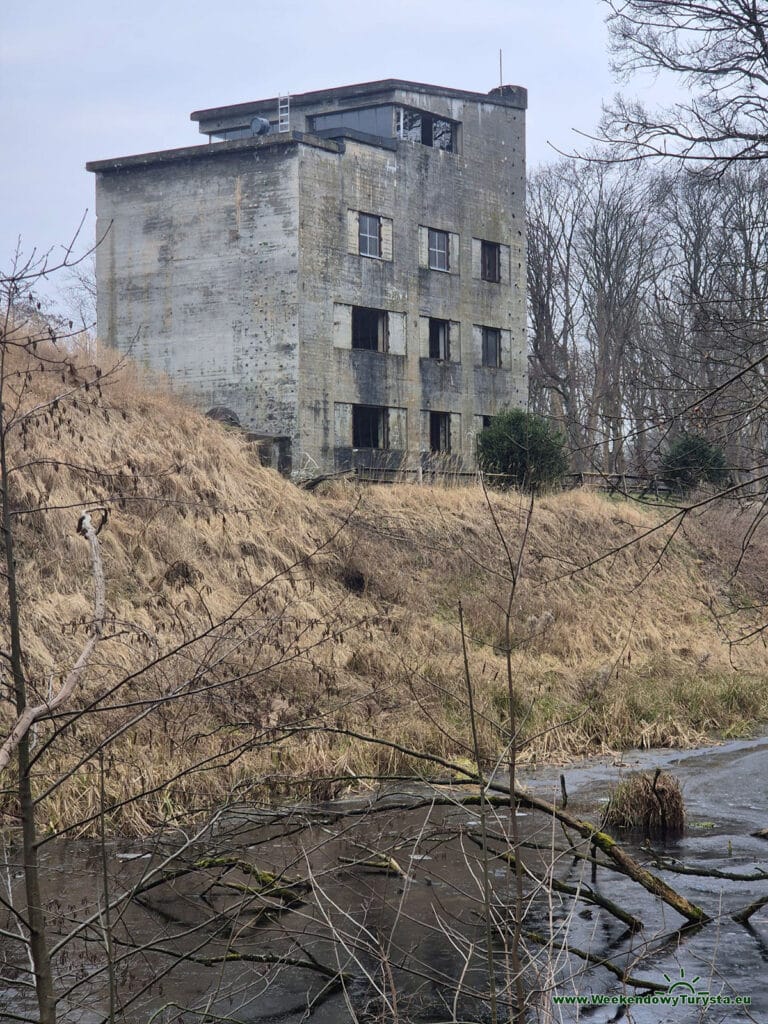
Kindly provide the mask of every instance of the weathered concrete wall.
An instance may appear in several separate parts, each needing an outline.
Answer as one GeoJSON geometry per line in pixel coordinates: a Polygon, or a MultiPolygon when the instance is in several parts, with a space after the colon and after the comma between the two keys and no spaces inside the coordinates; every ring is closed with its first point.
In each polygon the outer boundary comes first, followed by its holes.
{"type": "MultiPolygon", "coordinates": [[[[524,109],[469,94],[404,88],[400,82],[386,98],[393,105],[424,110],[459,123],[456,153],[413,142],[345,137],[336,142],[288,133],[88,165],[97,172],[98,231],[113,225],[97,252],[99,334],[103,339],[165,373],[202,408],[228,405],[253,432],[292,438],[294,472],[326,471],[358,459],[352,452],[354,405],[387,408],[385,432],[392,455],[376,454],[390,464],[405,452],[414,466],[430,444],[430,412],[446,414],[453,452],[472,465],[481,418],[526,401],[524,196],[525,192],[524,109]],[[353,306],[389,311],[389,351],[352,350],[349,330],[353,306]],[[360,256],[357,244],[358,213],[382,217],[380,258],[360,256]],[[427,268],[428,228],[449,233],[450,273],[427,268]],[[429,317],[450,321],[450,362],[429,358],[429,317]],[[501,245],[501,282],[480,280],[480,239],[501,245]],[[482,326],[502,331],[501,366],[482,366],[482,326]]],[[[313,109],[306,104],[291,116],[303,130],[313,109]]],[[[315,109],[329,109],[327,98],[315,109]]]]}
{"type": "MultiPolygon", "coordinates": [[[[327,467],[347,460],[350,440],[339,437],[333,404],[397,407],[407,409],[407,449],[414,457],[430,445],[424,412],[435,411],[453,413],[452,449],[472,465],[479,418],[527,402],[527,367],[524,326],[525,276],[524,202],[525,182],[523,111],[495,104],[480,105],[435,97],[431,110],[461,122],[460,152],[453,153],[399,140],[394,151],[346,139],[342,156],[302,148],[300,162],[300,378],[299,395],[301,448],[309,464],[327,467]],[[405,355],[353,350],[339,340],[339,304],[365,306],[405,315],[405,355]],[[373,259],[349,251],[349,210],[373,213],[392,221],[392,259],[373,259]],[[420,267],[423,227],[433,227],[458,236],[458,266],[445,273],[420,267]],[[428,316],[453,321],[451,362],[447,365],[424,357],[424,325],[428,316]],[[477,325],[502,329],[504,341],[501,368],[482,367],[476,343],[477,325]],[[479,238],[499,243],[503,247],[501,283],[480,280],[479,238]]],[[[424,95],[403,95],[396,101],[424,107],[424,95]]]]}
{"type": "Polygon", "coordinates": [[[142,364],[167,375],[170,382],[203,410],[222,404],[234,409],[244,426],[263,434],[296,435],[298,372],[298,160],[297,145],[240,148],[226,147],[201,147],[190,157],[99,172],[97,191],[98,235],[111,226],[97,252],[99,338],[123,351],[131,351],[142,364]]]}

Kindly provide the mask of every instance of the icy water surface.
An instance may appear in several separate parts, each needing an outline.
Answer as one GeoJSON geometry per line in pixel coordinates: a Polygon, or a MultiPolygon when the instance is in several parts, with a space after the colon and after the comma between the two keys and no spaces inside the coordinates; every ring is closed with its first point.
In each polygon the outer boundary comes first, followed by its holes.
{"type": "MultiPolygon", "coordinates": [[[[202,1024],[208,1022],[297,1024],[303,1020],[340,1024],[355,1021],[488,1021],[482,904],[483,881],[478,844],[478,808],[432,805],[426,787],[391,787],[374,801],[347,801],[270,817],[256,812],[228,813],[210,837],[186,850],[185,863],[213,854],[235,857],[294,879],[309,879],[314,890],[264,904],[243,894],[253,879],[235,867],[190,872],[144,892],[113,924],[116,1020],[125,1024],[202,1024]],[[301,964],[311,958],[348,976],[343,989],[301,964]],[[397,869],[386,873],[377,866],[382,855],[395,858],[397,869]],[[275,968],[258,961],[263,957],[284,961],[275,968]],[[422,806],[401,809],[408,800],[422,806]],[[235,951],[242,959],[224,962],[235,951]]],[[[629,770],[661,767],[676,773],[683,785],[689,823],[684,839],[650,850],[624,837],[626,850],[717,920],[712,925],[681,935],[682,919],[620,874],[598,869],[596,889],[644,921],[643,931],[632,935],[606,911],[580,902],[532,897],[525,925],[534,931],[554,927],[567,943],[669,990],[647,994],[652,1003],[629,1005],[625,997],[641,994],[604,970],[563,953],[540,960],[539,1019],[593,1022],[624,1020],[645,1024],[768,1020],[768,906],[756,913],[749,928],[734,923],[731,913],[768,894],[768,880],[736,882],[663,870],[658,863],[739,873],[768,872],[768,841],[749,834],[768,825],[768,738],[688,752],[657,751],[624,755],[623,762],[591,761],[565,769],[570,812],[596,821],[610,788],[629,770]],[[552,995],[581,998],[582,1006],[555,1004],[552,995]],[[736,997],[752,999],[748,1008],[735,1002],[736,997]]],[[[62,1020],[70,1024],[96,1024],[109,1019],[100,849],[97,843],[68,841],[44,847],[53,930],[64,936],[73,921],[92,914],[92,925],[57,955],[62,1020]]],[[[110,893],[141,885],[184,838],[179,832],[150,844],[108,844],[110,893]]],[[[524,838],[553,847],[556,878],[575,887],[591,882],[591,869],[568,854],[563,834],[531,814],[516,818],[524,838]]],[[[0,1020],[34,1013],[24,989],[17,943],[0,936],[4,961],[0,1020]]],[[[502,929],[510,920],[503,907],[512,901],[513,879],[505,864],[492,860],[488,876],[502,929]]],[[[559,769],[522,770],[520,783],[542,797],[560,799],[559,769]]],[[[527,866],[540,871],[544,855],[528,850],[527,866]]],[[[509,826],[509,810],[503,810],[492,831],[509,826]]],[[[11,868],[11,883],[19,885],[18,868],[11,868]]],[[[6,918],[1,927],[11,934],[15,925],[6,918]]]]}

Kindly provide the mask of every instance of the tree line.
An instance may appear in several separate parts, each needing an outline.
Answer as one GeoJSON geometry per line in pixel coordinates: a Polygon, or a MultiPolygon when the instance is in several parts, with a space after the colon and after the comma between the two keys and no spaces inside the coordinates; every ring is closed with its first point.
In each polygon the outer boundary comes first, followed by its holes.
{"type": "Polygon", "coordinates": [[[650,474],[659,469],[663,451],[681,435],[701,436],[722,449],[733,483],[745,486],[760,480],[766,445],[765,392],[768,279],[768,217],[764,211],[768,172],[759,164],[733,163],[719,171],[630,163],[610,163],[597,157],[580,162],[564,161],[536,170],[528,182],[528,273],[531,409],[560,428],[571,451],[573,471],[650,474]]]}

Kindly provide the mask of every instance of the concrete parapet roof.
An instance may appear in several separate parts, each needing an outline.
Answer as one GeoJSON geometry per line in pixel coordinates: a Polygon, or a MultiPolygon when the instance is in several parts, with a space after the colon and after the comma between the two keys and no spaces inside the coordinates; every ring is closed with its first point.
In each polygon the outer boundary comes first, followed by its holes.
{"type": "MultiPolygon", "coordinates": [[[[527,90],[520,86],[506,85],[493,89],[487,94],[397,79],[386,79],[377,81],[290,95],[291,106],[315,106],[327,102],[352,101],[389,95],[399,91],[416,92],[466,100],[478,103],[489,103],[527,109],[527,90]]],[[[190,115],[191,121],[206,121],[224,116],[245,115],[256,115],[263,111],[271,111],[277,108],[279,96],[249,102],[194,111],[190,115]]]]}
{"type": "Polygon", "coordinates": [[[219,157],[240,150],[286,147],[302,144],[336,153],[342,152],[343,147],[333,141],[294,131],[284,133],[249,137],[241,139],[211,143],[109,159],[86,162],[86,170],[99,173],[166,163],[219,157]]]}

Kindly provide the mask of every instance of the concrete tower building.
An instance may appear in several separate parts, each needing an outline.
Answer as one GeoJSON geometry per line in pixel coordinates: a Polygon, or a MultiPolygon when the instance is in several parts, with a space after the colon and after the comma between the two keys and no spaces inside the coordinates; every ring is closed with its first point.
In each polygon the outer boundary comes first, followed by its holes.
{"type": "Polygon", "coordinates": [[[525,89],[504,85],[486,95],[398,80],[387,80],[194,112],[191,116],[210,143],[205,145],[88,163],[96,178],[97,232],[105,237],[97,250],[99,338],[162,373],[201,409],[228,406],[248,431],[279,440],[282,468],[301,475],[371,466],[416,468],[439,454],[465,467],[474,466],[475,438],[489,416],[527,401],[525,334],[525,89]]]}

